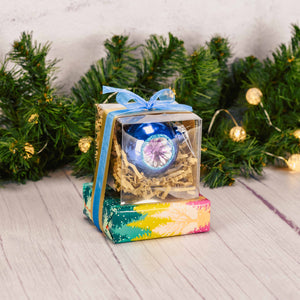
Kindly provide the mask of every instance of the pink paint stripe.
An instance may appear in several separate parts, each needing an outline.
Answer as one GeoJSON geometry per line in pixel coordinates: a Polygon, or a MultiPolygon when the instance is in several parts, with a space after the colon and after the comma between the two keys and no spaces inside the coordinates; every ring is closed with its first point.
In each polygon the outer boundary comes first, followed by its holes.
{"type": "Polygon", "coordinates": [[[300,228],[291,220],[290,220],[281,212],[268,201],[260,195],[247,185],[238,179],[237,180],[237,181],[247,188],[250,191],[260,200],[261,200],[263,204],[264,204],[272,211],[282,220],[294,230],[299,236],[300,234],[300,228]]]}

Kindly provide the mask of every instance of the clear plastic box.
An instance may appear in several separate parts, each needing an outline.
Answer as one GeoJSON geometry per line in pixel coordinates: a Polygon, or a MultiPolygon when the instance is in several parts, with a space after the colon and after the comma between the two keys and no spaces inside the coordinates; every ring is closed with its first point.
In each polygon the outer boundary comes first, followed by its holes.
{"type": "MultiPolygon", "coordinates": [[[[167,112],[151,111],[146,113],[142,113],[138,115],[123,117],[119,117],[116,121],[112,140],[112,144],[109,168],[108,184],[120,194],[120,205],[129,204],[135,204],[165,202],[193,199],[197,199],[199,195],[200,171],[201,137],[202,121],[196,114],[189,112],[167,112]]],[[[105,104],[99,106],[104,108],[105,104]]]]}

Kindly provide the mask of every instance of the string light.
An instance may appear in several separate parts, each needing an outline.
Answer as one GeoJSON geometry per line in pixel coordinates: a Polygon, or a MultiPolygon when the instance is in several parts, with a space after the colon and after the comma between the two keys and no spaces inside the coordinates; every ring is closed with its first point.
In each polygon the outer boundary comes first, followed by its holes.
{"type": "Polygon", "coordinates": [[[210,134],[210,132],[217,116],[220,112],[224,111],[226,113],[230,116],[232,120],[235,125],[230,131],[229,133],[229,137],[234,141],[237,142],[241,142],[245,140],[246,138],[246,132],[244,128],[238,125],[238,124],[233,116],[228,110],[224,109],[219,109],[221,110],[217,110],[213,116],[208,129],[208,134],[210,134]]]}
{"type": "Polygon", "coordinates": [[[256,88],[250,88],[246,93],[246,99],[249,104],[254,105],[259,105],[257,104],[261,103],[261,99],[263,95],[260,89],[256,88]]]}
{"type": "Polygon", "coordinates": [[[290,169],[294,171],[300,172],[300,154],[292,154],[287,161],[287,164],[290,169]]]}
{"type": "Polygon", "coordinates": [[[273,128],[279,132],[282,130],[272,124],[270,117],[268,113],[264,107],[262,101],[261,102],[262,98],[263,95],[260,89],[256,88],[251,88],[246,92],[246,96],[245,96],[248,103],[253,105],[257,105],[259,104],[262,108],[267,119],[268,124],[273,127],[273,128]]]}
{"type": "Polygon", "coordinates": [[[300,139],[300,129],[296,129],[298,130],[295,130],[293,134],[296,138],[300,139]]]}
{"type": "Polygon", "coordinates": [[[241,142],[245,140],[246,138],[246,132],[244,128],[240,126],[235,126],[230,130],[229,135],[232,140],[236,142],[241,142]]]}
{"type": "Polygon", "coordinates": [[[294,171],[300,171],[300,154],[292,154],[289,158],[288,160],[281,156],[278,156],[268,152],[263,152],[268,155],[276,158],[281,160],[285,162],[289,169],[293,170],[294,171]]]}

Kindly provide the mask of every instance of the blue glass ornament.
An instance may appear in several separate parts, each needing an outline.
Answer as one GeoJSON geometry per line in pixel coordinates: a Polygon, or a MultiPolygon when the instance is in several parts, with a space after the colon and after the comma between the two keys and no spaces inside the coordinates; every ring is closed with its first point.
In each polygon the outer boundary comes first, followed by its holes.
{"type": "Polygon", "coordinates": [[[161,175],[170,168],[176,159],[178,152],[178,145],[181,140],[180,135],[176,130],[176,127],[172,127],[167,123],[161,123],[152,123],[134,124],[124,128],[125,132],[123,135],[123,149],[127,156],[128,161],[136,166],[140,172],[149,177],[153,177],[161,175]]]}

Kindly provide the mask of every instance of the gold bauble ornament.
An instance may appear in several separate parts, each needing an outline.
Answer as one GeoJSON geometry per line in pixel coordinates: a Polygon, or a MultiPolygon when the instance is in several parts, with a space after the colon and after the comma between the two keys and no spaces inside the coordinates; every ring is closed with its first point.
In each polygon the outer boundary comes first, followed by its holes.
{"type": "Polygon", "coordinates": [[[294,131],[293,134],[296,138],[300,139],[300,129],[298,129],[294,131]]]}
{"type": "Polygon", "coordinates": [[[236,142],[241,142],[245,140],[246,138],[246,132],[244,128],[240,126],[236,126],[230,129],[229,135],[232,140],[236,142]]]}
{"type": "Polygon", "coordinates": [[[246,99],[249,104],[254,105],[258,105],[261,101],[261,99],[263,95],[260,89],[256,88],[249,88],[246,94],[246,99]]]}
{"type": "Polygon", "coordinates": [[[36,113],[34,114],[32,114],[28,120],[29,123],[33,123],[37,124],[38,122],[39,115],[36,113]]]}
{"type": "Polygon", "coordinates": [[[287,161],[287,164],[288,166],[291,170],[300,172],[300,154],[292,154],[287,161]]]}
{"type": "Polygon", "coordinates": [[[23,157],[25,158],[23,159],[28,159],[32,157],[32,156],[35,152],[34,147],[29,143],[25,143],[24,149],[26,153],[23,157]]]}
{"type": "Polygon", "coordinates": [[[85,137],[84,137],[79,140],[78,145],[79,149],[84,153],[85,153],[90,149],[91,143],[93,140],[93,138],[89,136],[85,137]]]}

